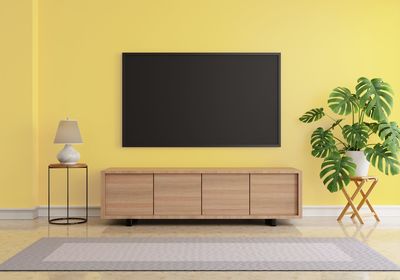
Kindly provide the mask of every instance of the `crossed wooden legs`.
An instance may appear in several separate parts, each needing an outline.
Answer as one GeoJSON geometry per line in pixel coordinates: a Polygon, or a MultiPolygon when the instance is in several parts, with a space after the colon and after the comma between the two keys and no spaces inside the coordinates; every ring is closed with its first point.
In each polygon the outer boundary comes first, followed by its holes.
{"type": "Polygon", "coordinates": [[[374,188],[378,181],[377,177],[363,177],[359,178],[354,178],[350,179],[356,184],[356,189],[351,198],[345,188],[342,188],[342,191],[348,202],[337,219],[337,221],[341,221],[344,216],[350,214],[353,220],[355,216],[361,224],[364,224],[363,220],[359,212],[362,206],[366,203],[371,212],[374,216],[377,221],[381,221],[380,220],[377,214],[368,199],[368,197],[374,188]],[[363,185],[371,179],[372,183],[366,193],[362,189],[363,185]],[[357,207],[353,204],[355,199],[360,192],[362,198],[357,207]],[[353,211],[351,212],[346,212],[350,206],[353,211]]]}

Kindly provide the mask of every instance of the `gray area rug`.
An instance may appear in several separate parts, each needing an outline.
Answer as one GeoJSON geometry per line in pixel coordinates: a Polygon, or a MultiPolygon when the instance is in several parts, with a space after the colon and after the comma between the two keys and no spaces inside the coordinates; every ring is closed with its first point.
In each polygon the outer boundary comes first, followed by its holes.
{"type": "Polygon", "coordinates": [[[0,270],[5,271],[297,271],[387,271],[400,270],[398,266],[364,244],[353,238],[163,238],[45,238],[41,239],[0,265],[0,270]]]}

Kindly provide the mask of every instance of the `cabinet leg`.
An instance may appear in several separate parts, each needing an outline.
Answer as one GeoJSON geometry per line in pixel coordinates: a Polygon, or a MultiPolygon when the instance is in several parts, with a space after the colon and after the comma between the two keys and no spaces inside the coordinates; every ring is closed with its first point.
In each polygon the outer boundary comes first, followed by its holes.
{"type": "Polygon", "coordinates": [[[138,223],[138,220],[136,219],[126,219],[126,226],[129,226],[130,227],[138,223]]]}
{"type": "Polygon", "coordinates": [[[277,224],[277,220],[275,219],[266,219],[265,222],[266,225],[272,226],[276,226],[277,224]]]}

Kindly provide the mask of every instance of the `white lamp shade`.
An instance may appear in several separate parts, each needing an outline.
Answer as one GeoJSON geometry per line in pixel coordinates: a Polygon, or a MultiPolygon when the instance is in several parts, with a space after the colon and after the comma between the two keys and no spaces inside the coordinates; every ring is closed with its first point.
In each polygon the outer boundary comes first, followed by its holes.
{"type": "Polygon", "coordinates": [[[69,120],[61,120],[59,123],[56,135],[54,141],[54,143],[59,144],[74,144],[83,143],[78,125],[77,121],[69,120]]]}

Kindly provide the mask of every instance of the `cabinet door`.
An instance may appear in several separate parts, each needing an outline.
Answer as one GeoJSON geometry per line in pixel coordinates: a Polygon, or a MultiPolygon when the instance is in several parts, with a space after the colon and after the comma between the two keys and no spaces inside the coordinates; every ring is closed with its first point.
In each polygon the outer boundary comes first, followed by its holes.
{"type": "Polygon", "coordinates": [[[154,174],[154,215],[180,215],[184,216],[189,215],[201,215],[201,174],[154,174]]]}
{"type": "Polygon", "coordinates": [[[225,216],[236,216],[249,215],[249,174],[203,174],[202,179],[202,215],[225,216]]]}
{"type": "Polygon", "coordinates": [[[113,216],[122,218],[131,216],[144,215],[153,215],[153,174],[107,174],[105,180],[105,216],[113,216]]]}
{"type": "Polygon", "coordinates": [[[291,216],[295,216],[298,215],[298,178],[297,174],[252,174],[250,180],[251,184],[250,191],[251,196],[250,200],[251,210],[251,215],[291,216]]]}

